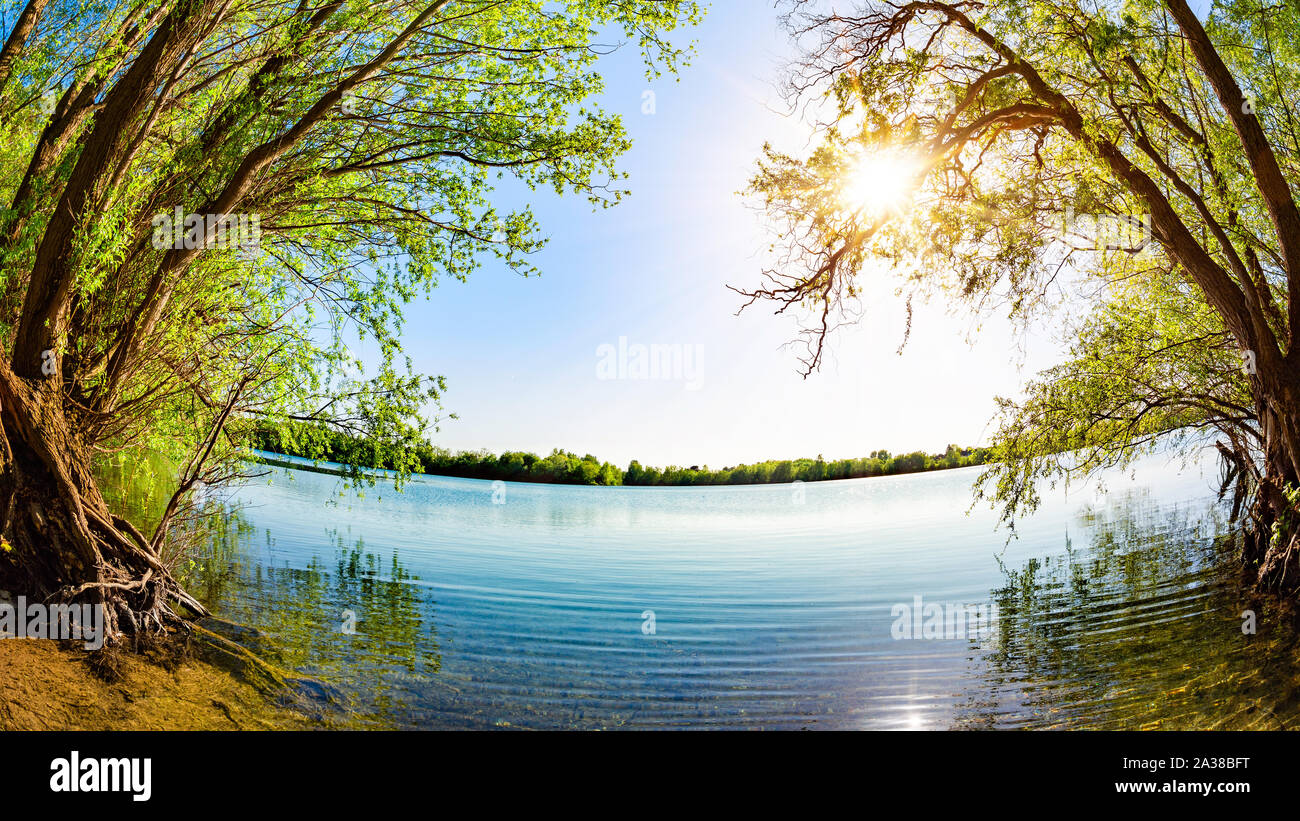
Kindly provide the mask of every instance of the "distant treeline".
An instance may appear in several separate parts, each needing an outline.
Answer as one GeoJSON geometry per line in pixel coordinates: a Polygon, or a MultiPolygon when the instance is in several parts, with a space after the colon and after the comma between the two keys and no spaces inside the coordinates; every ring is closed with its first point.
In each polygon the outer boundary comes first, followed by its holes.
{"type": "MultiPolygon", "coordinates": [[[[404,455],[414,472],[435,475],[505,481],[594,485],[724,485],[804,482],[912,473],[984,464],[993,452],[988,448],[964,449],[951,444],[942,455],[917,452],[895,455],[880,449],[863,458],[834,460],[815,459],[773,460],[718,469],[701,466],[656,468],[643,466],[634,459],[625,471],[590,454],[582,456],[558,449],[544,457],[525,452],[505,452],[497,455],[484,451],[452,452],[425,442],[408,447],[404,455]]],[[[394,458],[372,448],[366,440],[324,428],[291,423],[286,427],[259,425],[241,429],[251,446],[264,451],[381,469],[397,469],[394,458]]]]}

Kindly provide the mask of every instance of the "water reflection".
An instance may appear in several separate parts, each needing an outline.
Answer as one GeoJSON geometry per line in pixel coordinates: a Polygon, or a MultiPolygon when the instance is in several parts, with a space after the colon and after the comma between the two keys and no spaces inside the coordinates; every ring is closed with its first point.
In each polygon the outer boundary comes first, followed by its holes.
{"type": "MultiPolygon", "coordinates": [[[[176,571],[185,587],[224,621],[235,623],[235,639],[277,664],[340,686],[352,699],[349,708],[358,724],[393,725],[401,708],[427,687],[442,665],[435,619],[436,602],[395,553],[385,559],[367,548],[363,537],[350,538],[338,530],[322,529],[321,550],[301,568],[276,555],[274,535],[269,529],[262,531],[263,543],[249,513],[233,500],[210,494],[196,498],[176,523],[171,549],[176,556],[176,571]]],[[[141,528],[151,527],[161,516],[173,486],[174,469],[165,459],[154,457],[106,459],[97,468],[108,503],[141,528]]]]}
{"type": "Polygon", "coordinates": [[[1006,584],[993,592],[1002,616],[1000,635],[984,655],[986,690],[957,721],[959,727],[1017,726],[1037,728],[1176,729],[1284,729],[1294,722],[1300,678],[1294,618],[1276,602],[1252,598],[1234,569],[1235,540],[1218,509],[1163,508],[1146,493],[1130,493],[1105,508],[1082,516],[1090,544],[1078,549],[1067,537],[1063,553],[1032,558],[1015,568],[1003,567],[1006,584]],[[1258,616],[1257,635],[1242,634],[1243,612],[1251,608],[1258,616]]]}
{"type": "Polygon", "coordinates": [[[350,708],[357,719],[389,726],[417,695],[433,684],[443,661],[435,620],[437,601],[395,554],[386,559],[367,549],[363,538],[347,539],[335,530],[329,534],[334,554],[329,562],[314,557],[302,569],[274,563],[273,537],[267,532],[264,552],[252,548],[252,532],[241,513],[230,514],[226,520],[245,521],[245,526],[235,529],[244,548],[239,557],[224,567],[216,563],[207,564],[198,588],[220,617],[257,630],[257,650],[281,665],[342,687],[354,699],[350,708]]]}
{"type": "MultiPolygon", "coordinates": [[[[950,727],[1275,728],[1294,724],[1300,675],[1295,617],[1274,603],[1249,599],[1232,570],[1233,545],[1208,483],[1184,468],[1082,510],[1070,500],[1046,504],[1011,545],[992,526],[992,514],[965,515],[973,471],[808,484],[796,503],[787,486],[631,489],[509,485],[507,504],[494,504],[488,482],[416,478],[403,494],[342,495],[336,476],[282,470],[239,489],[220,516],[192,519],[195,549],[181,566],[191,589],[221,617],[258,630],[248,641],[280,664],[327,681],[350,693],[363,724],[376,726],[574,728],[704,727],[945,729],[950,727]],[[982,640],[894,640],[892,607],[915,601],[997,605],[1001,620],[993,636],[982,640]],[[1249,607],[1258,613],[1257,635],[1242,635],[1240,613],[1249,607]],[[655,613],[656,630],[643,630],[647,611],[655,613]]],[[[159,503],[147,475],[120,500],[142,516],[159,503]]]]}

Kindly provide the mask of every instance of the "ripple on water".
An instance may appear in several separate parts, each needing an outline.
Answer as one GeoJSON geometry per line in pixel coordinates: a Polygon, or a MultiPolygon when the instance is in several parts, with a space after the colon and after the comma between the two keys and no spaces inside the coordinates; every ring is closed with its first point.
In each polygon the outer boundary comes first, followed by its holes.
{"type": "Polygon", "coordinates": [[[268,484],[244,486],[223,526],[220,545],[194,583],[223,617],[256,626],[274,641],[281,662],[341,686],[370,720],[387,725],[423,727],[621,728],[635,727],[893,728],[1066,727],[1264,727],[1290,725],[1296,713],[1295,629],[1262,603],[1258,636],[1242,636],[1240,612],[1251,604],[1230,572],[1231,545],[1206,481],[1195,472],[1151,474],[1097,509],[1051,499],[1009,544],[986,510],[966,515],[974,470],[807,484],[797,498],[786,485],[727,488],[588,488],[509,484],[504,505],[493,505],[490,482],[417,477],[404,493],[340,498],[338,479],[323,474],[279,471],[268,484]],[[983,639],[894,640],[892,608],[918,596],[931,603],[997,604],[999,628],[983,639]],[[342,632],[344,610],[355,613],[355,633],[342,632]]]}

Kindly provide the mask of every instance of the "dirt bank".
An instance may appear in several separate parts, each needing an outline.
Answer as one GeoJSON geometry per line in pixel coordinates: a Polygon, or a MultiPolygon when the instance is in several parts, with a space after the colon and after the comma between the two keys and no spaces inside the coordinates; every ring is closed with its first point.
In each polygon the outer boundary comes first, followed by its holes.
{"type": "Polygon", "coordinates": [[[129,654],[121,656],[121,678],[112,684],[93,673],[85,651],[50,640],[0,638],[0,730],[183,730],[290,729],[317,729],[325,725],[307,709],[281,705],[230,671],[196,659],[187,660],[171,670],[129,654]]]}

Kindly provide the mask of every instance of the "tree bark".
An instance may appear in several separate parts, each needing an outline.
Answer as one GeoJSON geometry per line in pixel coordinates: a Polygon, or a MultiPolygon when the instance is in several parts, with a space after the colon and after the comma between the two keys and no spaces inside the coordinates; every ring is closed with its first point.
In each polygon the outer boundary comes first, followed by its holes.
{"type": "Polygon", "coordinates": [[[1295,445],[1300,441],[1300,407],[1293,399],[1278,400],[1264,395],[1259,402],[1259,419],[1264,441],[1262,470],[1243,540],[1243,558],[1254,575],[1257,587],[1289,595],[1300,590],[1300,508],[1296,503],[1300,495],[1300,471],[1296,470],[1295,445]]]}
{"type": "Polygon", "coordinates": [[[133,526],[110,511],[96,483],[88,449],[82,445],[66,420],[55,379],[31,380],[17,376],[5,366],[0,366],[0,519],[0,532],[9,546],[3,555],[7,570],[30,596],[49,602],[102,605],[106,642],[115,643],[124,633],[139,634],[170,629],[183,624],[176,605],[184,606],[194,615],[206,615],[206,609],[181,589],[153,547],[133,526]]]}
{"type": "Polygon", "coordinates": [[[48,0],[29,0],[17,19],[11,32],[0,51],[0,96],[2,96],[12,75],[14,65],[26,46],[28,39],[38,23],[48,0]]]}

